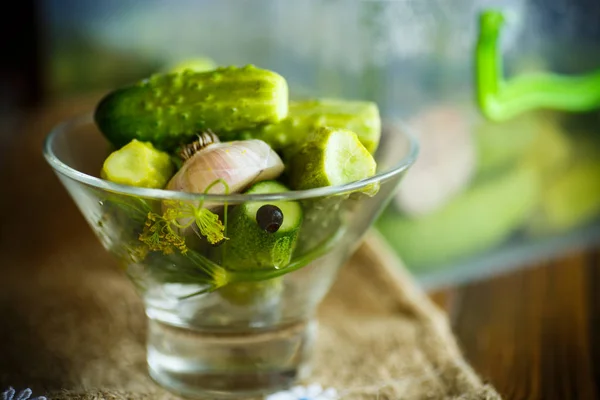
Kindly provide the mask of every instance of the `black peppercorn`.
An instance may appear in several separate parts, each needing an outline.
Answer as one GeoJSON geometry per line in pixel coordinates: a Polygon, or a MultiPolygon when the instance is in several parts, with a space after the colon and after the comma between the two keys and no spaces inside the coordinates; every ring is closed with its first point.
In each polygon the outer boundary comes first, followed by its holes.
{"type": "Polygon", "coordinates": [[[261,228],[267,232],[272,233],[276,232],[282,225],[284,216],[280,208],[274,205],[267,204],[260,207],[256,214],[256,220],[258,224],[261,228]]]}

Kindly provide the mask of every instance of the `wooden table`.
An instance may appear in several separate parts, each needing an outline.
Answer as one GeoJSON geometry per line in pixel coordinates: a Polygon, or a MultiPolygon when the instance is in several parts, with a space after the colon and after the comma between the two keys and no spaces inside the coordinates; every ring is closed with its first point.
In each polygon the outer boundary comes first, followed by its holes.
{"type": "Polygon", "coordinates": [[[600,398],[600,246],[587,251],[576,251],[551,261],[528,266],[519,270],[487,280],[450,288],[431,294],[435,301],[447,310],[455,333],[467,359],[484,379],[493,384],[505,399],[542,399],[546,400],[589,399],[600,398]]]}
{"type": "MultiPolygon", "coordinates": [[[[534,265],[486,280],[449,288],[431,294],[432,298],[448,312],[452,325],[467,359],[484,379],[493,384],[506,399],[600,399],[600,345],[600,246],[593,250],[573,252],[550,262],[534,265]]],[[[32,150],[39,151],[43,137],[56,122],[90,108],[98,98],[92,98],[34,111],[21,127],[11,144],[5,145],[6,160],[32,150]]],[[[34,184],[56,184],[38,181],[34,184]]],[[[31,160],[38,165],[42,160],[31,160]]],[[[30,177],[32,183],[37,177],[30,177]]]]}

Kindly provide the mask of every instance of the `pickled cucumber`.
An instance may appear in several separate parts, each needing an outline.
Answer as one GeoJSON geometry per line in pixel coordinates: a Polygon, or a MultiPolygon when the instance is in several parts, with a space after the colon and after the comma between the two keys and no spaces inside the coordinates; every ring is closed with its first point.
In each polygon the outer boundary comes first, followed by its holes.
{"type": "MultiPolygon", "coordinates": [[[[279,268],[283,268],[290,262],[297,240],[298,234],[303,218],[303,212],[299,203],[294,201],[276,201],[267,203],[253,202],[248,202],[235,207],[228,217],[227,232],[228,240],[215,250],[221,253],[221,264],[225,267],[232,270],[253,270],[279,268]],[[283,214],[283,222],[275,232],[271,232],[263,228],[257,220],[257,214],[260,208],[265,205],[276,206],[283,214]]],[[[262,181],[252,186],[246,193],[251,194],[285,192],[290,190],[283,185],[275,181],[262,181]]]]}
{"type": "Polygon", "coordinates": [[[371,154],[375,152],[379,144],[381,132],[381,122],[378,108],[376,104],[371,102],[324,98],[315,100],[297,101],[291,101],[289,107],[289,116],[279,123],[263,126],[244,132],[244,137],[261,139],[267,142],[276,150],[283,150],[284,157],[291,158],[306,139],[309,133],[320,127],[326,126],[334,128],[347,129],[356,133],[360,141],[371,154]]]}
{"type": "Polygon", "coordinates": [[[327,127],[322,127],[316,129],[307,139],[306,143],[298,150],[297,154],[293,157],[289,166],[290,186],[294,189],[300,190],[328,186],[340,185],[367,178],[375,174],[376,170],[376,163],[372,156],[362,144],[354,132],[343,129],[335,129],[327,127]]]}
{"type": "Polygon", "coordinates": [[[174,171],[174,166],[169,155],[159,150],[155,149],[151,143],[143,142],[134,139],[120,149],[113,152],[106,158],[101,171],[101,178],[124,185],[149,188],[163,188],[171,177],[174,171]]]}
{"type": "Polygon", "coordinates": [[[553,183],[558,175],[567,168],[573,157],[575,157],[573,145],[567,135],[563,132],[555,121],[547,120],[539,120],[539,128],[534,139],[529,148],[518,162],[536,169],[538,171],[544,185],[545,186],[553,183]]]}
{"type": "Polygon", "coordinates": [[[600,215],[600,161],[596,159],[575,160],[574,164],[555,176],[553,182],[549,182],[544,188],[539,208],[534,215],[528,230],[535,235],[549,234],[566,231],[592,220],[600,215]]]}
{"type": "Polygon", "coordinates": [[[482,176],[489,174],[493,174],[504,170],[514,164],[518,159],[522,157],[532,148],[540,129],[539,119],[537,115],[533,113],[528,113],[513,119],[499,123],[486,121],[475,128],[475,137],[478,158],[476,163],[478,167],[477,175],[482,176]]]}
{"type": "Polygon", "coordinates": [[[95,120],[102,133],[116,146],[120,147],[135,139],[152,142],[158,149],[170,151],[180,145],[191,141],[199,131],[210,129],[217,133],[250,128],[260,124],[276,123],[286,117],[288,112],[288,88],[285,79],[276,73],[249,65],[241,68],[231,67],[220,68],[209,72],[195,72],[188,70],[181,73],[158,74],[135,85],[119,89],[107,95],[99,104],[95,112],[95,120]]]}
{"type": "Polygon", "coordinates": [[[510,170],[496,179],[479,183],[454,199],[444,207],[422,217],[413,219],[387,212],[377,223],[377,227],[388,240],[404,262],[411,268],[432,268],[443,263],[452,262],[484,250],[503,241],[525,222],[535,207],[539,198],[540,186],[538,173],[533,168],[519,167],[510,170]]]}

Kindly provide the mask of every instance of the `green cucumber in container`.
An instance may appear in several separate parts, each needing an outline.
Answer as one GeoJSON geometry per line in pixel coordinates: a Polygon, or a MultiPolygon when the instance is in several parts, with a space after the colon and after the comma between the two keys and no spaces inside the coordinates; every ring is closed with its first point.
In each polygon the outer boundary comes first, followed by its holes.
{"type": "MultiPolygon", "coordinates": [[[[228,219],[227,230],[228,240],[215,251],[220,252],[222,266],[232,270],[244,270],[249,271],[282,268],[288,265],[292,258],[296,245],[300,228],[303,221],[303,211],[299,203],[294,201],[277,201],[265,203],[249,202],[238,206],[232,211],[228,219]]],[[[269,304],[276,300],[283,289],[283,277],[253,282],[236,282],[228,284],[219,290],[220,295],[234,305],[240,306],[259,305],[269,304]]],[[[262,181],[252,186],[246,193],[253,194],[287,192],[288,188],[276,181],[262,181]]]]}
{"type": "Polygon", "coordinates": [[[378,107],[374,102],[348,100],[328,98],[297,101],[290,101],[288,116],[278,124],[269,124],[245,131],[240,135],[246,138],[258,138],[270,144],[274,149],[283,151],[284,158],[291,158],[304,142],[310,133],[321,127],[327,127],[350,130],[356,133],[360,141],[371,154],[375,152],[379,144],[381,133],[381,121],[378,107]]]}
{"type": "Polygon", "coordinates": [[[530,150],[535,143],[540,131],[540,118],[534,113],[528,113],[507,121],[499,122],[484,121],[474,129],[474,135],[477,152],[477,176],[492,175],[499,172],[505,171],[513,165],[530,150]]]}
{"type": "Polygon", "coordinates": [[[101,172],[101,177],[112,182],[131,186],[149,188],[163,188],[167,183],[171,177],[174,171],[174,166],[168,153],[155,149],[151,143],[141,142],[133,138],[133,140],[120,149],[113,152],[107,157],[103,164],[101,172]]]}
{"type": "MultiPolygon", "coordinates": [[[[147,252],[138,240],[149,212],[159,210],[161,206],[154,201],[135,196],[128,196],[115,193],[107,193],[101,203],[102,217],[97,221],[98,229],[102,232],[110,232],[101,236],[107,239],[104,243],[113,252],[119,254],[124,258],[132,258],[136,263],[145,258],[147,252]],[[118,238],[117,240],[108,240],[118,238]]],[[[163,188],[170,178],[174,170],[174,166],[168,154],[154,148],[151,143],[141,142],[135,139],[118,150],[114,151],[105,159],[100,174],[103,179],[120,184],[144,188],[163,188]]]]}
{"type": "Polygon", "coordinates": [[[449,263],[485,250],[502,242],[525,223],[536,206],[539,199],[540,185],[538,172],[531,168],[523,167],[516,167],[492,180],[480,182],[455,198],[444,207],[422,217],[413,219],[387,212],[377,221],[377,227],[406,264],[412,269],[430,269],[445,263],[449,263]]]}
{"type": "MultiPolygon", "coordinates": [[[[344,129],[336,129],[328,127],[320,127],[308,135],[304,145],[300,147],[293,158],[288,162],[288,171],[290,186],[297,190],[304,190],[322,187],[342,185],[371,177],[376,173],[376,162],[354,132],[344,129]]],[[[306,253],[317,247],[333,236],[342,229],[344,225],[342,219],[345,212],[350,212],[349,208],[354,204],[354,200],[350,199],[351,193],[345,193],[336,195],[306,200],[303,203],[307,216],[304,222],[304,234],[299,238],[298,249],[300,254],[306,253]]],[[[362,196],[372,196],[376,194],[380,184],[374,183],[352,194],[362,196]]]]}
{"type": "Polygon", "coordinates": [[[354,132],[344,129],[336,129],[329,127],[322,127],[317,129],[308,136],[303,146],[299,148],[289,165],[290,185],[293,189],[302,190],[328,186],[337,186],[369,178],[375,174],[377,165],[373,157],[361,143],[358,137],[354,132]]]}
{"type": "Polygon", "coordinates": [[[180,145],[191,142],[197,133],[209,129],[218,134],[231,131],[251,128],[261,124],[270,124],[279,122],[288,115],[288,88],[286,80],[277,73],[249,65],[241,68],[227,67],[205,72],[196,72],[189,70],[179,73],[158,74],[134,85],[116,90],[104,97],[97,107],[95,113],[95,120],[101,131],[113,145],[120,147],[135,139],[152,142],[158,149],[172,151],[180,145]]]}
{"type": "MultiPolygon", "coordinates": [[[[253,270],[278,269],[287,266],[291,260],[303,219],[303,209],[297,201],[273,201],[271,202],[248,202],[237,206],[228,214],[227,233],[228,240],[216,250],[221,252],[221,264],[226,268],[232,270],[253,270]]],[[[277,181],[263,181],[253,185],[245,194],[253,194],[280,193],[290,191],[287,187],[277,181]]]]}
{"type": "Polygon", "coordinates": [[[575,160],[574,164],[555,176],[554,181],[549,183],[543,188],[540,204],[534,215],[528,228],[529,232],[535,235],[545,235],[569,230],[592,220],[600,216],[600,159],[575,160]]]}

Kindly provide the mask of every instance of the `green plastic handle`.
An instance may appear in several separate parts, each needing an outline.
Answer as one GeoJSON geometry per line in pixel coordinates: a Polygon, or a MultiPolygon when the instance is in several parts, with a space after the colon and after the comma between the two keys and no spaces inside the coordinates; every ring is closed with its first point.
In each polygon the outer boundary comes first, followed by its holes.
{"type": "Polygon", "coordinates": [[[570,112],[586,112],[600,108],[600,70],[585,75],[575,76],[564,76],[548,73],[525,74],[505,81],[502,75],[502,61],[498,43],[500,32],[505,20],[501,12],[494,10],[489,10],[482,13],[479,20],[479,36],[476,51],[476,82],[477,100],[481,111],[487,119],[498,122],[510,119],[527,111],[541,108],[559,110],[570,112]]]}

